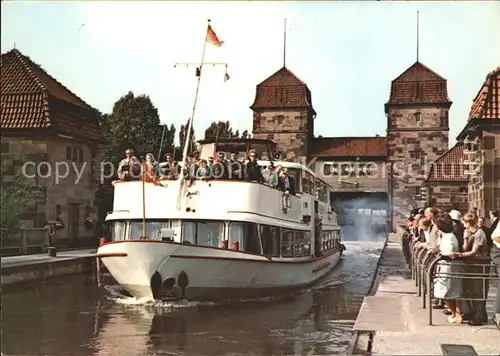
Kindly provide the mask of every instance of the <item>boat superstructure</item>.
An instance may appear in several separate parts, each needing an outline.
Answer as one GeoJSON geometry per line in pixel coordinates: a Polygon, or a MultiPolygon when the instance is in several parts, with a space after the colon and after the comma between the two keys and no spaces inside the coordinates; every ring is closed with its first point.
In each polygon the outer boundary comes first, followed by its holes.
{"type": "MultiPolygon", "coordinates": [[[[295,183],[296,194],[290,194],[269,185],[243,179],[209,178],[160,179],[154,182],[136,181],[114,181],[114,210],[106,217],[111,231],[107,242],[100,247],[97,254],[115,279],[133,296],[158,298],[165,295],[199,299],[205,299],[259,296],[308,285],[325,275],[338,263],[343,247],[336,215],[330,208],[330,187],[306,167],[298,163],[277,161],[274,165],[285,167],[295,183]]],[[[253,149],[262,160],[258,161],[259,166],[267,167],[270,157],[275,157],[275,146],[272,141],[251,139],[241,140],[225,140],[201,141],[198,146],[202,159],[207,159],[216,152],[233,153],[240,157],[253,149]]]]}

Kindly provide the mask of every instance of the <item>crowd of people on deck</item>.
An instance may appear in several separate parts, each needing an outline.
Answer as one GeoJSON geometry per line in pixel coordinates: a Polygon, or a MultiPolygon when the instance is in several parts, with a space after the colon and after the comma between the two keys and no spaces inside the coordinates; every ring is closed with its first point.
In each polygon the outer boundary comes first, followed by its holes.
{"type": "MultiPolygon", "coordinates": [[[[186,178],[190,180],[206,180],[213,179],[242,180],[262,183],[278,189],[295,196],[296,192],[295,179],[290,175],[287,168],[279,165],[275,167],[274,162],[270,161],[267,167],[261,167],[258,163],[258,156],[255,150],[251,150],[242,157],[238,158],[237,152],[230,153],[230,157],[226,159],[226,153],[220,151],[215,159],[211,156],[207,160],[201,159],[199,151],[195,150],[193,153],[187,156],[187,165],[183,173],[186,178]]],[[[176,180],[180,177],[182,169],[180,164],[173,159],[173,155],[170,153],[165,154],[165,161],[160,163],[156,162],[153,155],[149,153],[141,162],[134,154],[132,149],[125,150],[125,158],[120,161],[118,168],[118,176],[120,180],[136,180],[143,179],[144,175],[152,176],[156,176],[162,179],[176,180]]]]}
{"type": "Polygon", "coordinates": [[[492,319],[500,330],[500,233],[499,214],[496,210],[489,213],[489,226],[485,226],[485,219],[477,215],[477,208],[463,215],[456,209],[444,214],[434,207],[429,207],[425,209],[414,209],[407,221],[407,228],[402,238],[403,250],[407,263],[411,265],[411,254],[421,248],[427,249],[429,253],[439,254],[448,258],[438,262],[434,282],[434,299],[433,308],[440,309],[447,315],[449,323],[466,323],[470,325],[481,325],[488,322],[486,303],[489,287],[489,279],[484,277],[490,275],[492,269],[496,270],[498,281],[496,297],[495,314],[492,319]],[[463,277],[457,279],[458,274],[463,277]]]}

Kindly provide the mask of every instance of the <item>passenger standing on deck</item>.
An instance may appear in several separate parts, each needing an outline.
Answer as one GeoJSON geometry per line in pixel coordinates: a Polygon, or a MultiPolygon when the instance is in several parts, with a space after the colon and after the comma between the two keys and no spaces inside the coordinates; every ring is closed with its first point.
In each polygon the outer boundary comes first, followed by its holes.
{"type": "Polygon", "coordinates": [[[287,170],[286,168],[282,168],[280,175],[280,179],[279,177],[277,188],[281,190],[288,194],[294,195],[296,194],[295,187],[295,183],[294,179],[287,174],[287,170]]]}
{"type": "Polygon", "coordinates": [[[134,151],[131,149],[127,149],[125,152],[125,158],[120,161],[118,168],[118,176],[120,180],[131,180],[140,178],[141,166],[141,162],[134,155],[134,151]]]}
{"type": "Polygon", "coordinates": [[[246,180],[249,181],[256,181],[261,183],[265,182],[261,172],[261,169],[257,162],[256,152],[253,150],[251,151],[250,152],[250,160],[246,165],[246,180]]]}
{"type": "Polygon", "coordinates": [[[277,186],[278,182],[278,176],[275,169],[274,164],[271,160],[268,165],[269,166],[262,170],[262,174],[266,183],[267,184],[274,188],[275,187],[277,186]]]}
{"type": "Polygon", "coordinates": [[[229,175],[229,179],[242,180],[244,177],[244,168],[242,162],[240,162],[237,158],[237,153],[233,151],[230,155],[230,159],[228,163],[229,175]]]}
{"type": "Polygon", "coordinates": [[[230,177],[229,166],[227,161],[225,157],[225,153],[223,152],[219,152],[218,155],[217,159],[212,166],[212,177],[216,179],[227,179],[230,177]]]}

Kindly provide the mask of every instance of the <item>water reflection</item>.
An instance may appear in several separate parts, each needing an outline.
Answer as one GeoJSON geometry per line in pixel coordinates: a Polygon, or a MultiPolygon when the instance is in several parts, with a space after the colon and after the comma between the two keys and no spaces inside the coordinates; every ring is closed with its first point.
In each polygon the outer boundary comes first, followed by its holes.
{"type": "Polygon", "coordinates": [[[318,355],[343,353],[349,343],[352,327],[364,295],[369,287],[381,244],[369,243],[349,243],[347,252],[341,264],[314,289],[300,294],[276,301],[258,301],[220,305],[200,304],[192,308],[166,308],[166,306],[122,305],[103,291],[95,289],[95,284],[87,279],[71,278],[49,286],[43,285],[27,290],[4,293],[2,338],[4,354],[91,355],[250,355],[276,355],[303,354],[318,355]]]}

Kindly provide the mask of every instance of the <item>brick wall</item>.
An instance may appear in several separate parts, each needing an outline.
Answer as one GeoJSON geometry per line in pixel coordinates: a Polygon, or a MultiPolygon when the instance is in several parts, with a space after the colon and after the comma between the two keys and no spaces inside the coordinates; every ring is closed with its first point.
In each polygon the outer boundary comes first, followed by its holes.
{"type": "Polygon", "coordinates": [[[430,164],[447,151],[449,143],[448,108],[444,107],[437,107],[409,105],[402,107],[390,107],[388,111],[388,129],[387,133],[388,147],[388,161],[393,164],[394,175],[392,179],[392,186],[391,203],[393,211],[393,226],[405,224],[406,217],[410,212],[412,208],[422,207],[425,202],[417,198],[420,189],[427,175],[430,164]]]}
{"type": "Polygon", "coordinates": [[[479,176],[470,176],[468,184],[469,209],[477,208],[479,216],[487,217],[490,210],[500,210],[500,133],[491,131],[485,129],[482,134],[481,144],[483,151],[483,163],[479,176]]]}
{"type": "Polygon", "coordinates": [[[468,187],[467,182],[428,182],[428,192],[430,205],[436,207],[444,212],[448,212],[454,208],[464,214],[468,211],[468,195],[467,191],[468,187]]]}
{"type": "Polygon", "coordinates": [[[284,153],[286,159],[293,160],[298,160],[302,157],[307,157],[308,155],[310,138],[312,137],[312,133],[308,132],[311,126],[312,117],[306,108],[302,110],[268,111],[259,110],[253,114],[253,129],[252,133],[254,138],[261,139],[269,139],[274,141],[278,146],[278,150],[284,153]]]}
{"type": "Polygon", "coordinates": [[[347,159],[345,160],[331,160],[325,161],[318,159],[315,163],[315,171],[316,175],[332,186],[337,190],[360,190],[358,191],[369,190],[387,192],[388,186],[388,177],[389,173],[387,162],[365,162],[347,159]],[[339,179],[353,183],[358,182],[357,187],[347,183],[339,182],[339,179]]]}
{"type": "Polygon", "coordinates": [[[56,237],[63,244],[71,242],[71,238],[83,240],[93,238],[93,231],[85,228],[84,223],[87,213],[93,210],[94,204],[94,196],[97,186],[96,178],[100,175],[97,170],[91,168],[91,153],[95,153],[96,146],[63,138],[39,139],[39,140],[15,137],[2,137],[2,164],[15,163],[15,173],[3,176],[3,181],[13,180],[16,174],[21,174],[21,167],[28,161],[33,161],[38,164],[42,161],[46,161],[49,165],[39,165],[38,173],[34,165],[28,166],[26,173],[35,177],[25,178],[32,184],[45,187],[46,199],[38,205],[37,211],[29,214],[28,219],[22,221],[22,225],[27,228],[38,227],[47,220],[54,220],[58,218],[65,224],[65,228],[57,230],[56,237]],[[77,225],[70,226],[70,221],[69,213],[70,209],[74,209],[74,219],[77,225]],[[60,178],[56,178],[56,169],[59,169],[60,178]],[[67,177],[65,168],[66,163],[69,167],[67,177]],[[78,181],[77,171],[82,172],[78,181]],[[93,178],[90,174],[94,170],[93,178]]]}

